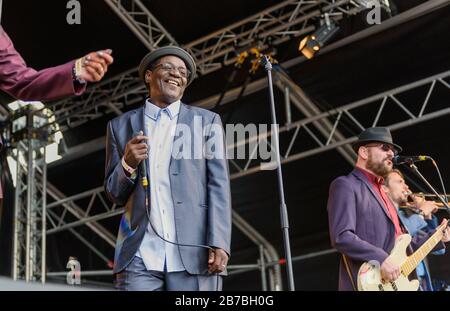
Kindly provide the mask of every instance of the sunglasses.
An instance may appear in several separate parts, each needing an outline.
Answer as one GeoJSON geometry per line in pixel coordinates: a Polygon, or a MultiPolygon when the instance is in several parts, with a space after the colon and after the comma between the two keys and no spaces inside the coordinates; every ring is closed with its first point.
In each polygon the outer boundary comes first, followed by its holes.
{"type": "Polygon", "coordinates": [[[392,145],[388,144],[367,144],[369,145],[365,145],[365,147],[378,147],[384,151],[386,152],[391,151],[395,154],[393,155],[397,155],[398,153],[392,145]]]}

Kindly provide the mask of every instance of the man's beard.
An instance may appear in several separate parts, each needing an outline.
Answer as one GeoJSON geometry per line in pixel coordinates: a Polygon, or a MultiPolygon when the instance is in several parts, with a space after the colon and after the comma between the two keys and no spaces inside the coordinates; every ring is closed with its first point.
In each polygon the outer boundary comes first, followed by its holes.
{"type": "Polygon", "coordinates": [[[388,166],[385,161],[388,158],[382,159],[384,160],[378,163],[374,162],[372,158],[372,155],[369,153],[367,161],[367,168],[378,176],[384,177],[385,176],[392,170],[392,167],[388,166]]]}
{"type": "Polygon", "coordinates": [[[407,197],[402,194],[397,194],[399,195],[395,196],[391,194],[391,198],[393,202],[400,206],[402,205],[406,205],[408,200],[407,201],[407,197]]]}

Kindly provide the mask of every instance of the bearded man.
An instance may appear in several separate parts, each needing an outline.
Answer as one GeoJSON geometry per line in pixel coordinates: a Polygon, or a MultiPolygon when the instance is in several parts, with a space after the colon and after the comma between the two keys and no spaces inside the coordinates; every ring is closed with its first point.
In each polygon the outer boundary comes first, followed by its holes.
{"type": "MultiPolygon", "coordinates": [[[[403,149],[394,143],[389,129],[384,127],[373,127],[365,130],[360,134],[357,141],[351,145],[358,155],[355,168],[350,174],[336,178],[330,185],[328,204],[327,208],[329,217],[330,239],[333,246],[341,255],[339,277],[339,290],[357,290],[357,274],[362,263],[373,260],[379,262],[382,279],[387,282],[393,282],[401,275],[400,267],[388,256],[394,246],[395,239],[406,231],[401,224],[396,209],[382,187],[384,182],[383,176],[387,175],[392,169],[393,165],[392,158],[403,149]]],[[[411,246],[414,250],[425,241],[430,235],[420,235],[412,238],[411,246]]]]}

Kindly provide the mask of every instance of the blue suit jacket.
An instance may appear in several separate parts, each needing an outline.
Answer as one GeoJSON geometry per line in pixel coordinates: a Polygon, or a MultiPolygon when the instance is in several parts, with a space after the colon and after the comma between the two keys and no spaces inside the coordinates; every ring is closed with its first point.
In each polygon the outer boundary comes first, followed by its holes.
{"type": "MultiPolygon", "coordinates": [[[[357,274],[362,263],[371,260],[376,260],[381,264],[388,256],[395,243],[395,230],[394,225],[381,199],[367,179],[361,171],[354,169],[349,175],[339,177],[331,183],[329,192],[328,207],[330,237],[332,246],[347,257],[355,285],[357,287],[357,274]]],[[[339,274],[339,290],[354,290],[350,278],[341,258],[339,274]]],[[[414,250],[427,239],[433,231],[429,233],[421,231],[413,238],[411,245],[414,250]]]]}
{"type": "MultiPolygon", "coordinates": [[[[206,245],[223,249],[230,255],[231,229],[231,202],[228,165],[225,153],[225,139],[222,131],[218,137],[224,155],[220,158],[206,159],[191,159],[172,157],[169,167],[169,172],[174,210],[177,242],[183,244],[206,245]]],[[[109,122],[107,128],[106,157],[106,166],[104,187],[109,198],[114,204],[126,206],[121,220],[116,245],[114,265],[114,273],[120,272],[131,262],[143,239],[148,223],[144,204],[145,196],[144,189],[139,182],[134,183],[127,178],[121,165],[126,143],[132,138],[133,134],[144,129],[144,105],[140,108],[126,113],[109,122]]],[[[201,118],[204,127],[213,124],[219,125],[222,130],[222,125],[219,115],[207,110],[181,104],[178,119],[177,128],[188,126],[193,135],[201,135],[198,128],[194,132],[194,117],[201,118]]],[[[208,250],[204,248],[179,246],[182,262],[187,272],[194,274],[207,274],[208,250]]],[[[206,141],[212,133],[208,131],[206,141]]],[[[174,136],[174,140],[181,137],[174,136]]]]}

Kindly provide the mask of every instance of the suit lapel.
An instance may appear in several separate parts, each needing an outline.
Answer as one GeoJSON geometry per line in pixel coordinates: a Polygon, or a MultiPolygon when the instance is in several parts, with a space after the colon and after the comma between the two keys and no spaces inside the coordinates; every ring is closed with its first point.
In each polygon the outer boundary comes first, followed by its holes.
{"type": "Polygon", "coordinates": [[[191,120],[193,119],[193,115],[191,111],[191,107],[188,106],[182,103],[180,103],[180,107],[179,114],[177,122],[177,126],[180,124],[184,124],[190,127],[191,125],[191,120]]]}
{"type": "Polygon", "coordinates": [[[145,135],[146,132],[144,126],[144,113],[145,105],[144,105],[140,108],[135,110],[133,114],[131,114],[129,121],[130,126],[132,130],[132,136],[134,136],[137,132],[142,131],[143,131],[145,135]]]}
{"type": "MultiPolygon", "coordinates": [[[[128,122],[129,126],[132,130],[130,139],[132,138],[131,137],[135,136],[137,132],[142,131],[144,132],[144,135],[147,135],[146,130],[144,124],[144,116],[145,104],[140,108],[136,109],[131,115],[128,122]]],[[[150,180],[149,176],[149,162],[146,163],[147,171],[146,173],[148,180],[150,180]]],[[[144,189],[140,182],[140,177],[139,179],[139,189],[144,190],[144,189]]],[[[150,187],[148,187],[147,190],[147,194],[150,199],[150,187]]],[[[138,169],[138,175],[139,173],[140,169],[139,171],[138,169]]]]}

